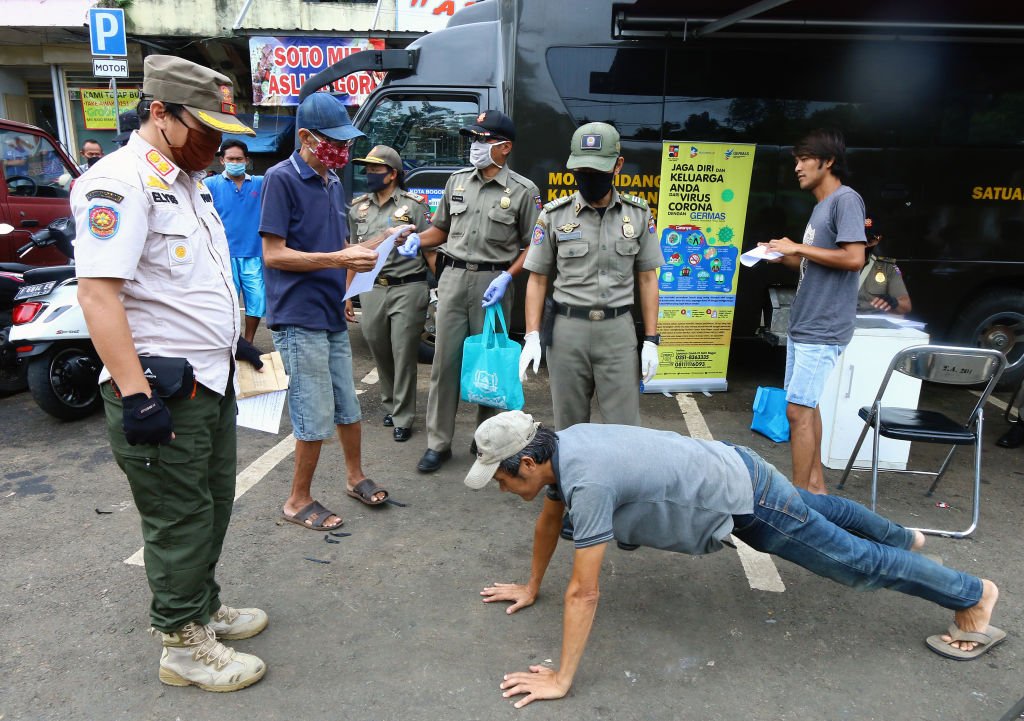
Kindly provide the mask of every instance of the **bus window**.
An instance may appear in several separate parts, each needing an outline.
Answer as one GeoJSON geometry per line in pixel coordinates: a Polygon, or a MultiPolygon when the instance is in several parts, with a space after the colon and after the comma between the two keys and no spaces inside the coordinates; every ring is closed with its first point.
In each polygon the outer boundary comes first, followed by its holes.
{"type": "Polygon", "coordinates": [[[548,70],[569,113],[577,126],[592,121],[606,122],[616,126],[623,140],[647,140],[660,141],[663,109],[664,50],[656,49],[624,49],[593,47],[554,47],[548,50],[546,58],[548,70]]]}
{"type": "MultiPolygon", "coordinates": [[[[383,144],[393,148],[401,155],[406,171],[439,166],[450,168],[469,166],[469,139],[459,134],[459,129],[471,123],[480,112],[479,102],[474,96],[390,95],[380,99],[361,128],[367,137],[358,139],[353,150],[353,157],[364,157],[374,145],[383,144]]],[[[365,192],[365,175],[356,171],[353,178],[353,189],[356,194],[365,192]]]]}

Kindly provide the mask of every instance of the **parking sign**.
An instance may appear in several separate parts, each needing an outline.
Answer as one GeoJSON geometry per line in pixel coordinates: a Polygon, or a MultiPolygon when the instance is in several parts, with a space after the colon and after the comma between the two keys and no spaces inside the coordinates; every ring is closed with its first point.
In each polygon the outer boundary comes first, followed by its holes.
{"type": "Polygon", "coordinates": [[[127,48],[124,18],[124,11],[120,9],[91,9],[88,12],[92,56],[127,56],[127,48]]]}

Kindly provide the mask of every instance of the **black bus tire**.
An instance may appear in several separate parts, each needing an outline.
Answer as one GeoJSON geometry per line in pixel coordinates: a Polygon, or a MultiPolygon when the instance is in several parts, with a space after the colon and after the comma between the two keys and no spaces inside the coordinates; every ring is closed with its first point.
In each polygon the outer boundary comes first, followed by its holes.
{"type": "Polygon", "coordinates": [[[101,365],[91,351],[75,346],[56,346],[39,356],[31,359],[28,366],[28,385],[33,398],[42,410],[52,416],[62,420],[78,420],[90,416],[102,406],[102,398],[99,392],[98,378],[101,365]]]}
{"type": "Polygon", "coordinates": [[[1005,288],[985,294],[978,298],[961,313],[951,332],[952,341],[966,346],[992,348],[1002,351],[1009,360],[998,386],[1002,390],[1015,389],[1024,377],[1024,290],[1005,288]]]}

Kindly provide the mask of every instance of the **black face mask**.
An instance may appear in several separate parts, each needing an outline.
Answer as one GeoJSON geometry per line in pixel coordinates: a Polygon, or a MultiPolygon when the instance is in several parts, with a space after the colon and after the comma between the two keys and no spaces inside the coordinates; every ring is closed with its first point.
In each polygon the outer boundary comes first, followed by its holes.
{"type": "Polygon", "coordinates": [[[585,173],[576,173],[576,179],[577,187],[580,194],[589,204],[600,200],[604,197],[612,190],[613,185],[614,173],[587,172],[585,173]]]}
{"type": "Polygon", "coordinates": [[[369,192],[377,192],[388,186],[386,179],[389,173],[378,173],[366,172],[367,186],[369,192]]]}
{"type": "Polygon", "coordinates": [[[86,160],[86,164],[90,167],[91,167],[97,163],[101,158],[102,157],[87,157],[86,160]]]}

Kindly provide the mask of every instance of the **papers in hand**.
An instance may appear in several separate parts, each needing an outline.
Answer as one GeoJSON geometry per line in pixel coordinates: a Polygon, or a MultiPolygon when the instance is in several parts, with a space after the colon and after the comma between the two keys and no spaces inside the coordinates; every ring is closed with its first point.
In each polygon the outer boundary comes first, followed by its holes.
{"type": "Polygon", "coordinates": [[[278,433],[282,413],[287,394],[288,378],[284,371],[283,362],[277,351],[260,356],[264,364],[262,372],[256,371],[248,362],[235,365],[239,383],[239,391],[237,403],[238,413],[236,420],[237,425],[273,433],[278,433]]]}
{"type": "Polygon", "coordinates": [[[375,279],[381,271],[396,243],[398,232],[390,236],[377,247],[378,258],[374,268],[369,271],[358,273],[354,276],[342,300],[347,300],[356,295],[373,289],[375,279]]]}
{"type": "Polygon", "coordinates": [[[771,251],[765,246],[756,246],[756,247],[740,256],[740,260],[741,264],[747,267],[752,267],[762,260],[773,260],[782,257],[783,254],[777,251],[771,251]]]}

